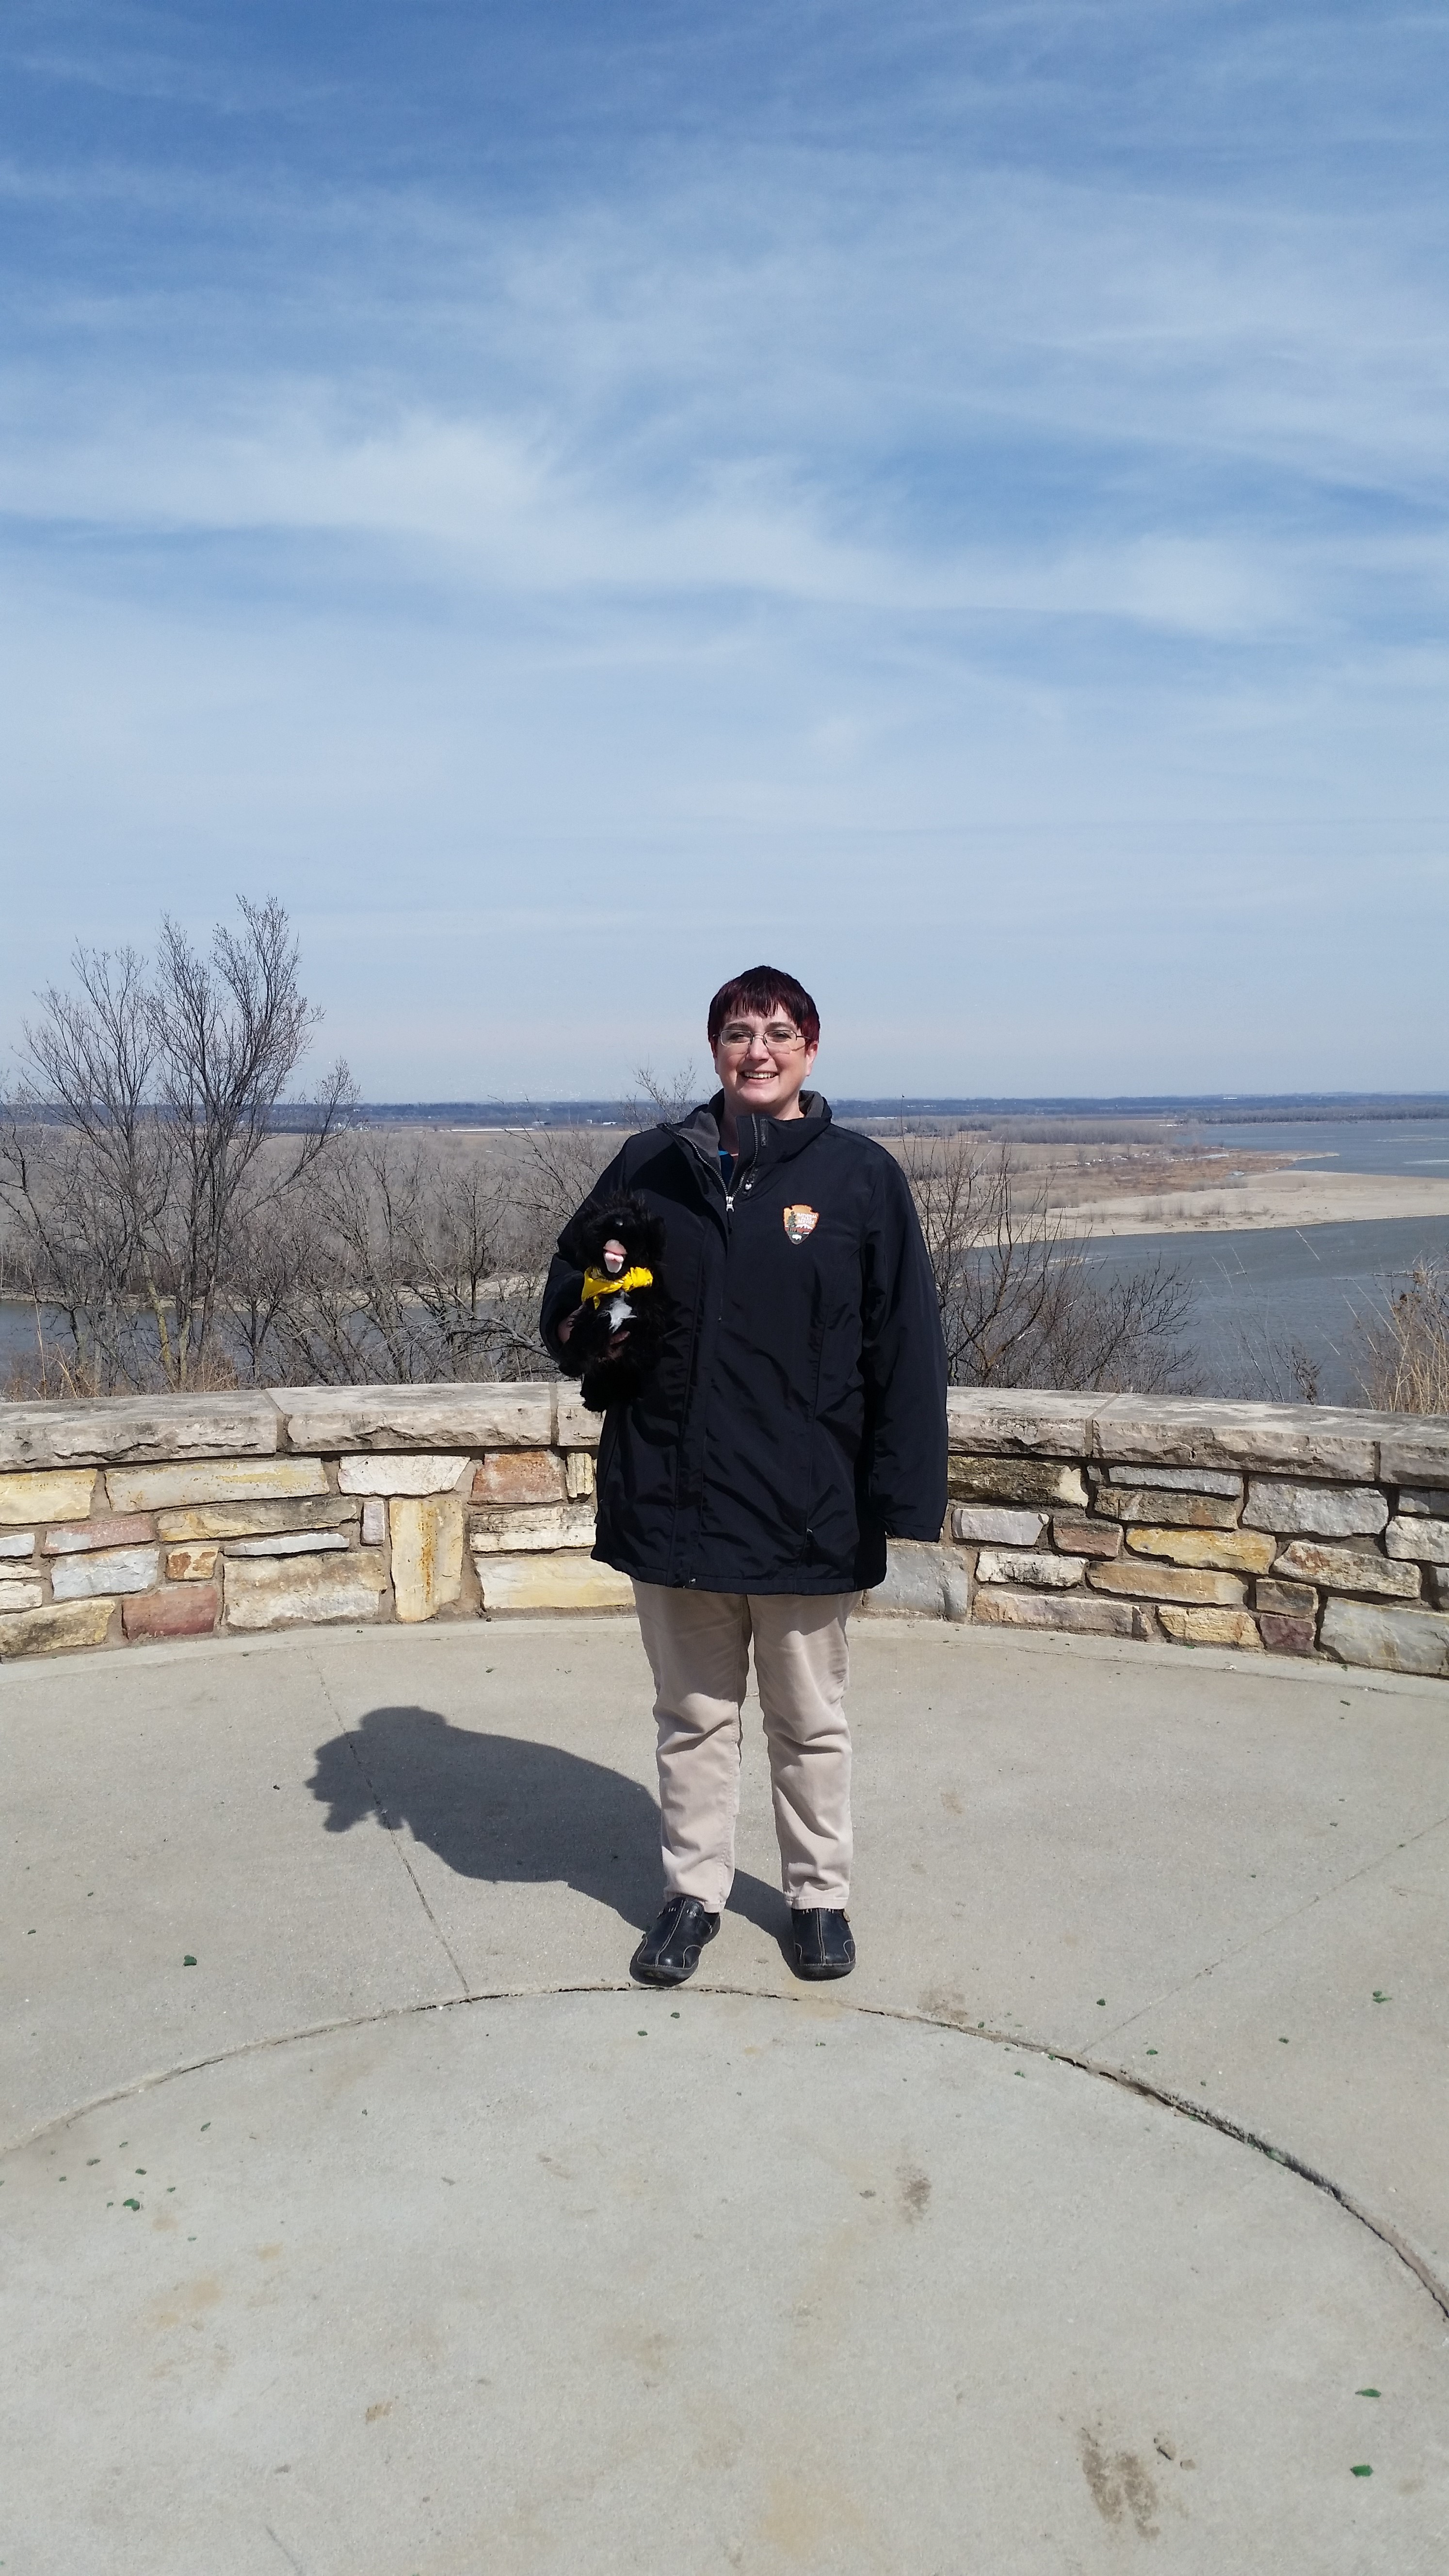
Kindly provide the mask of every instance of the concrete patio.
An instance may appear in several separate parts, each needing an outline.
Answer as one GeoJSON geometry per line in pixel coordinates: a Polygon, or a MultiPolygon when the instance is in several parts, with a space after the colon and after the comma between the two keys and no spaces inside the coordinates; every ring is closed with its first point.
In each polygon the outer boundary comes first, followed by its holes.
{"type": "Polygon", "coordinates": [[[1449,1999],[1449,1694],[1442,1684],[1241,1655],[876,1620],[855,1634],[859,1972],[841,1988],[802,1989],[787,1971],[759,1729],[749,1739],[735,1904],[693,1985],[671,1996],[629,1987],[626,1959],[658,1893],[648,1676],[633,1622],[561,1620],[283,1635],[6,1667],[0,1685],[7,1791],[3,2383],[6,2576],[464,2576],[501,2571],[921,2570],[921,2576],[1091,2576],[1137,2565],[1210,2576],[1437,2576],[1449,2557],[1449,1999]]]}

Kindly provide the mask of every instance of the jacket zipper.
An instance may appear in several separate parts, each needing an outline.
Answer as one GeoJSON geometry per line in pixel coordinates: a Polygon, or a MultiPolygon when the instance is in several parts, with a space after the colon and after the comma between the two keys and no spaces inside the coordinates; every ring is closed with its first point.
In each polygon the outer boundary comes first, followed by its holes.
{"type": "Polygon", "coordinates": [[[728,1236],[736,1195],[747,1195],[753,1185],[759,1153],[759,1133],[756,1127],[752,1139],[752,1151],[748,1165],[741,1167],[738,1162],[733,1186],[725,1185],[725,1206],[728,1236]]]}

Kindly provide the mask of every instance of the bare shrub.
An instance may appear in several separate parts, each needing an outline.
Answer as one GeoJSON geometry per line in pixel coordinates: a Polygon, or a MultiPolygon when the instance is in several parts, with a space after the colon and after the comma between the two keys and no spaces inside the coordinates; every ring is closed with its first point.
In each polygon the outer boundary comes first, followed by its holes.
{"type": "Polygon", "coordinates": [[[1400,1286],[1391,1286],[1380,1311],[1358,1322],[1360,1353],[1357,1373],[1360,1391],[1374,1409],[1425,1415],[1449,1414],[1449,1256],[1420,1259],[1400,1286]]]}
{"type": "Polygon", "coordinates": [[[226,1267],[240,1236],[255,1231],[317,1165],[354,1093],[345,1065],[334,1067],[302,1132],[268,1154],[275,1108],[321,1017],[299,990],[297,949],[282,905],[239,898],[240,928],[217,927],[205,956],[168,919],[151,960],[133,950],[75,950],[73,990],[46,989],[39,1019],[24,1030],[28,1067],[0,1138],[0,1193],[28,1296],[60,1312],[73,1381],[104,1390],[160,1384],[180,1390],[214,1382],[230,1361],[220,1332],[226,1267]]]}
{"type": "MultiPolygon", "coordinates": [[[[1239,1325],[1236,1336],[1239,1367],[1226,1392],[1254,1401],[1316,1405],[1323,1401],[1323,1381],[1328,1359],[1295,1336],[1282,1336],[1264,1321],[1254,1327],[1239,1325]]],[[[1335,1360],[1342,1356],[1331,1342],[1326,1348],[1335,1360]]]]}
{"type": "Polygon", "coordinates": [[[449,1168],[431,1143],[405,1144],[383,1133],[344,1138],[307,1196],[305,1215],[280,1244],[273,1229],[263,1235],[246,1303],[236,1305],[258,1372],[306,1383],[416,1382],[510,1378],[536,1373],[543,1360],[536,1321],[540,1279],[536,1227],[518,1222],[506,1176],[490,1174],[479,1161],[449,1168]]]}
{"type": "Polygon", "coordinates": [[[233,1344],[245,1352],[253,1376],[315,1384],[513,1379],[554,1373],[537,1325],[543,1285],[558,1233],[616,1148],[617,1139],[592,1127],[537,1129],[497,1150],[452,1156],[434,1138],[412,1139],[378,1130],[356,1131],[338,1141],[308,1190],[239,1243],[227,1284],[233,1344]]]}
{"type": "Polygon", "coordinates": [[[1190,1284],[1161,1258],[1144,1270],[1109,1272],[1099,1269],[1047,1208],[1044,1191],[1026,1198],[1007,1149],[961,1132],[949,1138],[902,1134],[896,1146],[915,1200],[937,1288],[951,1384],[1105,1390],[1184,1391],[1189,1354],[1178,1343],[1192,1304],[1190,1284]]]}

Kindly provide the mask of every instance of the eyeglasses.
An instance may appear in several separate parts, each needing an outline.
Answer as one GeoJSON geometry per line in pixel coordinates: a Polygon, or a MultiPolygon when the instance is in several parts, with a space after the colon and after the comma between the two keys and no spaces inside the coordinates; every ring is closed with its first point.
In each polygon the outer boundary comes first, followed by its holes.
{"type": "Polygon", "coordinates": [[[806,1041],[799,1031],[789,1024],[781,1022],[772,1024],[761,1032],[730,1023],[721,1031],[718,1043],[721,1049],[731,1054],[745,1053],[758,1039],[773,1056],[787,1055],[805,1046],[806,1041]]]}

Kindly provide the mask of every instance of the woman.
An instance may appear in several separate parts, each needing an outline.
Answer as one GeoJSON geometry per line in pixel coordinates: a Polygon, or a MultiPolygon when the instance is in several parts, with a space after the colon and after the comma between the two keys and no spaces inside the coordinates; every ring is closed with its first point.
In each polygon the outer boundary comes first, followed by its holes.
{"type": "Polygon", "coordinates": [[[743,1701],[753,1638],[795,1972],[815,1980],[848,1975],[856,1957],[847,1915],[852,1849],[845,1623],[856,1595],[884,1577],[887,1537],[937,1540],[946,1510],[945,1363],[934,1284],[907,1184],[896,1161],[873,1141],[835,1125],[823,1097],[804,1088],[820,1045],[816,1005],[794,977],[760,966],[726,982],[709,1006],[708,1037],[721,1089],[686,1118],[629,1139],[561,1237],[542,1303],[543,1336],[564,1369],[584,1283],[574,1229],[627,1192],[663,1222],[667,1327],[657,1368],[635,1401],[607,1413],[598,1457],[597,1557],[631,1576],[655,1684],[665,1902],[630,1963],[640,1981],[681,1984],[717,1931],[733,1877],[743,1701]]]}

